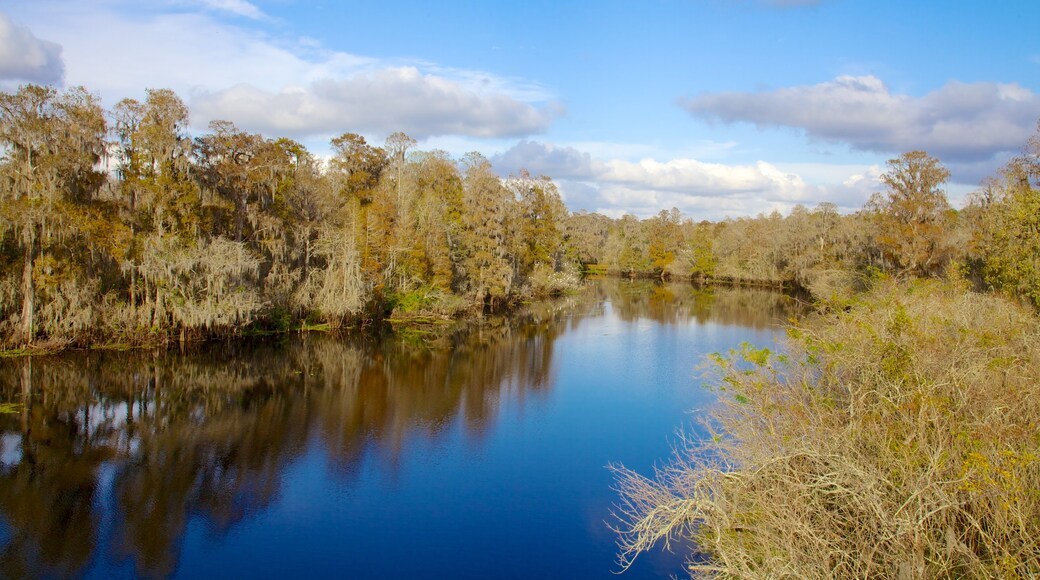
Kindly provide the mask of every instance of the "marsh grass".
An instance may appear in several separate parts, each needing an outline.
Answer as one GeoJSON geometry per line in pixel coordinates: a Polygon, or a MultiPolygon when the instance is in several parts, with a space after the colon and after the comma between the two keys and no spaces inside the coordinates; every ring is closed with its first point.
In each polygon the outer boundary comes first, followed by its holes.
{"type": "Polygon", "coordinates": [[[1040,576],[1040,326],[1033,312],[996,297],[970,293],[949,283],[920,282],[909,285],[886,283],[855,300],[851,307],[792,327],[782,354],[748,346],[713,359],[719,400],[706,421],[706,437],[681,440],[671,461],[648,478],[618,465],[614,468],[621,499],[616,510],[621,566],[626,569],[638,554],[657,544],[692,538],[698,552],[687,570],[694,576],[755,578],[924,577],[1008,578],[1040,576]]]}

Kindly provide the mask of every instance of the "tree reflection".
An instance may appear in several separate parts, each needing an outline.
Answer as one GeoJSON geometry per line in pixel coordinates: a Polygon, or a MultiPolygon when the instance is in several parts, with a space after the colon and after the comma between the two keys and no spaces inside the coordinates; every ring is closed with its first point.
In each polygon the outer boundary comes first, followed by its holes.
{"type": "Polygon", "coordinates": [[[774,290],[746,287],[700,286],[688,283],[662,283],[648,279],[601,283],[601,292],[609,300],[621,319],[627,321],[647,319],[664,324],[675,324],[693,319],[702,324],[709,322],[760,329],[768,328],[787,321],[789,317],[799,312],[799,306],[792,297],[774,290]]]}
{"type": "Polygon", "coordinates": [[[131,564],[138,576],[165,577],[176,571],[181,542],[189,523],[197,520],[219,535],[252,513],[266,509],[277,497],[285,469],[302,453],[313,435],[320,437],[330,465],[350,474],[369,451],[379,452],[392,466],[408,436],[436,437],[458,421],[477,438],[494,421],[504,397],[526,398],[551,386],[552,346],[567,320],[560,309],[537,309],[511,322],[493,320],[450,338],[450,347],[414,347],[400,341],[348,340],[312,334],[290,340],[198,346],[187,352],[92,352],[7,362],[0,365],[0,395],[6,401],[25,401],[23,414],[0,416],[5,441],[18,440],[17,449],[2,449],[9,461],[0,472],[0,509],[10,532],[0,553],[0,574],[6,577],[79,575],[99,552],[131,564]]]}

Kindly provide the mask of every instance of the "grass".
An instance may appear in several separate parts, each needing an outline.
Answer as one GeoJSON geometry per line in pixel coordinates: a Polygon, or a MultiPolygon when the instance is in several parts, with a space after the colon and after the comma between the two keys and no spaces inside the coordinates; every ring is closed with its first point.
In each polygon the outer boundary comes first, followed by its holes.
{"type": "Polygon", "coordinates": [[[36,353],[30,349],[20,348],[14,349],[0,350],[0,358],[12,358],[32,355],[36,353]]]}
{"type": "Polygon", "coordinates": [[[441,317],[425,315],[414,315],[410,316],[391,317],[384,320],[393,325],[446,325],[451,324],[452,320],[441,317]]]}
{"type": "Polygon", "coordinates": [[[313,323],[303,322],[295,329],[304,332],[327,332],[331,331],[331,325],[328,323],[313,323]]]}
{"type": "Polygon", "coordinates": [[[1040,324],[1034,312],[997,297],[974,294],[949,284],[922,282],[909,285],[885,284],[853,300],[848,311],[839,310],[794,327],[781,354],[746,346],[715,358],[713,384],[720,398],[704,423],[706,436],[682,440],[671,462],[649,477],[615,466],[620,499],[616,522],[622,567],[653,545],[691,538],[700,552],[689,564],[690,575],[712,577],[866,577],[1015,578],[1040,576],[1040,324]]]}

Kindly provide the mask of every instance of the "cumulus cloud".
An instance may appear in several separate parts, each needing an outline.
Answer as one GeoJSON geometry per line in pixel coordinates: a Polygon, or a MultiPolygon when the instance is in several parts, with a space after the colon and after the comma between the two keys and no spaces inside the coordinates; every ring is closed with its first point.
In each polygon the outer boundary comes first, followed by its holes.
{"type": "Polygon", "coordinates": [[[881,170],[878,166],[804,166],[786,169],[763,161],[747,164],[710,163],[691,158],[680,158],[663,161],[647,158],[636,161],[624,159],[597,159],[575,147],[524,140],[490,159],[500,174],[514,173],[523,167],[537,174],[546,174],[555,179],[569,208],[575,211],[588,210],[616,216],[627,212],[642,217],[653,215],[663,209],[675,207],[694,219],[714,219],[776,211],[786,212],[799,203],[811,207],[825,201],[850,211],[860,208],[880,185],[878,180],[881,170]],[[812,175],[814,184],[803,175],[812,175]]]}
{"type": "Polygon", "coordinates": [[[608,169],[603,176],[605,180],[622,184],[641,184],[657,190],[698,194],[766,192],[778,199],[790,200],[803,198],[806,187],[805,183],[798,175],[783,173],[771,164],[761,161],[751,165],[732,165],[702,162],[694,159],[676,159],[665,162],[647,159],[636,163],[622,160],[613,160],[606,163],[608,169]]]}
{"type": "Polygon", "coordinates": [[[64,64],[62,60],[62,48],[59,44],[37,38],[29,28],[15,24],[7,15],[0,13],[0,80],[13,81],[24,81],[45,84],[60,84],[64,76],[64,64]]]}
{"type": "Polygon", "coordinates": [[[991,159],[1009,151],[1017,151],[1032,133],[1040,113],[1040,96],[1017,84],[951,82],[921,97],[892,93],[877,76],[839,76],[834,80],[810,86],[799,86],[753,93],[728,92],[704,94],[680,100],[681,106],[694,116],[730,123],[749,122],[761,127],[783,126],[801,129],[813,138],[846,143],[858,150],[892,153],[923,149],[947,161],[971,161],[991,159]]]}
{"type": "Polygon", "coordinates": [[[102,3],[62,4],[52,17],[37,24],[64,43],[69,83],[81,84],[101,93],[108,104],[127,96],[141,98],[145,88],[171,88],[185,99],[197,130],[216,118],[232,121],[242,129],[315,141],[318,146],[330,135],[348,131],[382,135],[401,130],[419,139],[439,135],[458,135],[479,138],[514,138],[543,132],[562,111],[539,85],[479,71],[455,69],[424,62],[386,60],[329,49],[313,39],[273,36],[262,27],[220,21],[213,12],[231,13],[263,22],[270,19],[246,0],[176,0],[176,10],[142,12],[128,9],[125,0],[112,0],[102,3]]]}
{"type": "Polygon", "coordinates": [[[481,94],[453,80],[423,73],[414,67],[391,67],[337,79],[324,79],[305,86],[289,86],[277,92],[267,91],[245,84],[215,92],[199,93],[192,99],[193,112],[205,119],[231,119],[244,126],[267,132],[300,135],[342,131],[381,132],[402,131],[418,139],[447,134],[480,137],[512,137],[543,132],[554,118],[550,107],[539,108],[502,94],[481,94]]]}
{"type": "Polygon", "coordinates": [[[598,174],[602,173],[602,169],[594,165],[590,154],[571,147],[554,145],[528,140],[523,140],[504,152],[492,156],[490,160],[498,172],[502,174],[518,173],[523,168],[537,175],[545,175],[558,179],[567,179],[576,180],[596,178],[598,174]]]}

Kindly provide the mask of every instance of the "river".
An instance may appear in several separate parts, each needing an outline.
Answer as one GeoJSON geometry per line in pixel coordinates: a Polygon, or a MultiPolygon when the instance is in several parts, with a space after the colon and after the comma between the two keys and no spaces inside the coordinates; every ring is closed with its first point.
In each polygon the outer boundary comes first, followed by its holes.
{"type": "MultiPolygon", "coordinates": [[[[761,289],[698,289],[691,285],[603,280],[580,296],[534,305],[507,319],[494,319],[432,342],[414,333],[384,339],[339,337],[318,333],[192,345],[183,350],[96,351],[0,360],[0,400],[18,404],[0,417],[0,577],[170,578],[616,578],[611,509],[616,497],[608,464],[621,463],[645,473],[668,457],[678,428],[695,423],[697,412],[713,402],[698,368],[706,354],[737,347],[743,341],[770,346],[791,309],[785,296],[761,289]]],[[[657,578],[683,572],[681,557],[657,551],[641,557],[620,579],[657,578]]]]}

